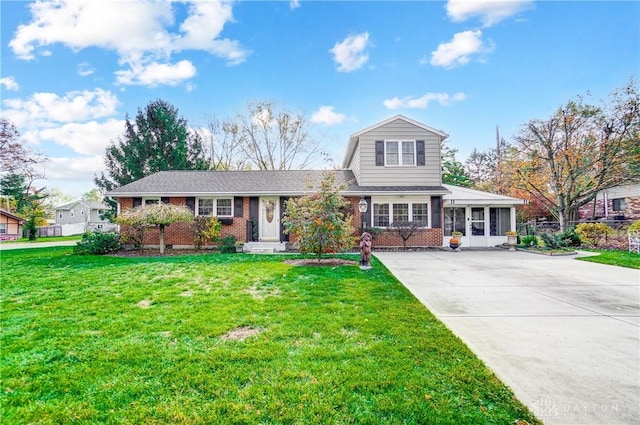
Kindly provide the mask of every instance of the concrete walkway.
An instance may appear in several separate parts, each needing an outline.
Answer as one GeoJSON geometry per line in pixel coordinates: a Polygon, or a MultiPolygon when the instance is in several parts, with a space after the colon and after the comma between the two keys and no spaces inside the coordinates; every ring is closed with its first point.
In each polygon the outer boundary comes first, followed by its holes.
{"type": "Polygon", "coordinates": [[[429,252],[382,252],[374,254],[403,284],[484,361],[545,424],[588,424],[607,425],[640,423],[640,270],[630,269],[578,261],[573,257],[554,257],[502,250],[464,250],[460,252],[443,251],[429,252]]]}
{"type": "Polygon", "coordinates": [[[21,249],[38,248],[43,248],[59,246],[75,246],[78,242],[78,240],[74,240],[70,241],[46,242],[31,242],[9,243],[0,243],[0,251],[9,250],[21,249]]]}

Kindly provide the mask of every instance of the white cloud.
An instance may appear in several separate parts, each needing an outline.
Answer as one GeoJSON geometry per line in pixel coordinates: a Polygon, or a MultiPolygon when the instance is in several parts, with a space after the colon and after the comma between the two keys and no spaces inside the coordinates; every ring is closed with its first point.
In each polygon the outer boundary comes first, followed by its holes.
{"type": "MultiPolygon", "coordinates": [[[[244,62],[249,53],[238,41],[218,38],[226,23],[233,21],[232,3],[220,0],[188,2],[187,17],[178,25],[179,31],[169,31],[176,25],[175,18],[181,14],[174,2],[141,0],[117,1],[56,0],[46,2],[36,2],[29,5],[33,21],[19,26],[9,45],[17,57],[28,60],[46,51],[47,46],[62,44],[76,51],[91,47],[95,47],[118,52],[120,64],[129,66],[130,70],[150,68],[159,63],[168,62],[172,54],[186,50],[201,50],[222,58],[231,66],[244,62]]],[[[175,84],[174,73],[169,71],[167,84],[175,84]]],[[[131,80],[143,85],[147,79],[132,77],[131,80]]],[[[150,78],[153,84],[165,84],[159,78],[150,78]]]]}
{"type": "Polygon", "coordinates": [[[12,76],[1,78],[0,79],[0,85],[4,87],[6,90],[15,91],[19,90],[19,86],[18,84],[12,76]]]}
{"type": "Polygon", "coordinates": [[[299,0],[291,0],[289,3],[290,9],[293,10],[301,7],[300,2],[299,0]]]}
{"type": "Polygon", "coordinates": [[[369,57],[366,51],[367,47],[369,47],[369,34],[367,32],[359,34],[348,36],[343,41],[336,43],[330,51],[333,54],[334,60],[338,65],[337,71],[341,72],[350,72],[359,69],[368,61],[369,57]]]}
{"type": "Polygon", "coordinates": [[[119,102],[116,96],[112,92],[99,89],[91,91],[79,91],[69,92],[62,97],[54,93],[42,92],[35,93],[29,98],[25,100],[18,98],[4,100],[3,115],[10,120],[19,128],[51,127],[57,123],[82,122],[98,118],[108,117],[114,115],[119,102]]]}
{"type": "Polygon", "coordinates": [[[78,75],[85,77],[91,75],[95,72],[95,69],[87,62],[83,62],[78,65],[77,70],[78,68],[78,75]]]}
{"type": "Polygon", "coordinates": [[[417,98],[411,97],[412,96],[401,98],[395,97],[391,99],[388,99],[383,102],[384,106],[391,110],[403,108],[422,109],[426,109],[433,100],[443,106],[447,106],[454,102],[462,101],[466,98],[465,94],[461,92],[457,92],[456,94],[450,95],[446,93],[427,93],[421,97],[417,98]]]}
{"type": "Polygon", "coordinates": [[[334,106],[321,106],[317,111],[312,114],[311,118],[311,122],[321,124],[332,125],[340,123],[344,121],[346,117],[344,114],[334,112],[334,106]]]}
{"type": "Polygon", "coordinates": [[[110,141],[115,140],[124,133],[125,125],[125,120],[110,119],[104,122],[91,121],[84,123],[69,123],[59,127],[37,130],[29,135],[30,137],[39,139],[39,141],[51,141],[59,145],[69,147],[75,152],[82,155],[104,155],[106,147],[109,145],[110,141]]]}
{"type": "MultiPolygon", "coordinates": [[[[86,181],[92,179],[94,175],[99,173],[105,170],[104,156],[92,156],[88,157],[50,157],[45,167],[46,180],[86,181]]],[[[87,191],[92,188],[89,186],[82,191],[87,191]]]]}
{"type": "Polygon", "coordinates": [[[451,68],[465,64],[470,61],[470,56],[474,54],[486,53],[490,53],[494,47],[492,43],[486,44],[482,42],[482,32],[479,30],[467,30],[467,31],[456,33],[451,41],[439,45],[435,51],[431,53],[431,65],[451,68]]]}
{"type": "Polygon", "coordinates": [[[196,69],[190,61],[183,60],[175,64],[171,64],[151,63],[147,65],[136,64],[130,70],[116,71],[116,83],[126,85],[142,85],[152,87],[164,84],[174,86],[193,77],[196,73],[196,69]]]}
{"type": "Polygon", "coordinates": [[[480,18],[486,28],[491,26],[507,18],[525,10],[532,6],[534,0],[448,0],[446,7],[447,13],[451,20],[455,22],[462,22],[470,18],[475,17],[480,18]]]}

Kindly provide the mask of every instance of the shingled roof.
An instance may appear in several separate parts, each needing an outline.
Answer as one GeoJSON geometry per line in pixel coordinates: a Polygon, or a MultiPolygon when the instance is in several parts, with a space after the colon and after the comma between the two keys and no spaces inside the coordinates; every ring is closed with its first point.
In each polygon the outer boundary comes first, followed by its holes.
{"type": "Polygon", "coordinates": [[[106,196],[119,197],[158,196],[192,196],[225,195],[244,196],[255,195],[301,195],[315,191],[324,173],[335,173],[337,183],[347,185],[344,195],[352,195],[401,192],[405,194],[416,193],[427,193],[433,195],[437,195],[449,193],[447,189],[441,186],[388,186],[362,187],[358,185],[352,170],[255,170],[253,171],[164,171],[158,172],[126,185],[108,192],[106,196]]]}

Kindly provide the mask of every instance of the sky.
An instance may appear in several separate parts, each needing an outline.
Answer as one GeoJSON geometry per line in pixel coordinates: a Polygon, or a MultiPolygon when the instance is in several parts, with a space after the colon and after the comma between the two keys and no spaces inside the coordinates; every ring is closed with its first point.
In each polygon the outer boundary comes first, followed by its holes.
{"type": "MultiPolygon", "coordinates": [[[[124,122],[157,98],[172,104],[193,128],[205,127],[210,117],[224,119],[246,111],[247,102],[274,101],[283,109],[306,115],[312,135],[336,164],[340,164],[350,135],[399,113],[448,134],[447,146],[458,150],[457,159],[464,162],[473,150],[486,151],[496,145],[496,128],[508,142],[528,120],[548,118],[567,101],[588,93],[598,102],[640,74],[640,1],[564,1],[500,0],[396,1],[192,1],[95,0],[1,1],[0,115],[14,123],[21,134],[21,142],[48,157],[43,184],[76,199],[95,187],[93,177],[103,171],[105,147],[124,133],[124,122]]],[[[314,168],[327,167],[319,156],[314,168]]]]}

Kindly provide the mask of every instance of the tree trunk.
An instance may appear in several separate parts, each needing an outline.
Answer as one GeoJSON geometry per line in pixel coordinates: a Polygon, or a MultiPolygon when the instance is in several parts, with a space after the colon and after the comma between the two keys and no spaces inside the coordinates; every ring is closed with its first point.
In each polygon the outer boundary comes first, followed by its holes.
{"type": "Polygon", "coordinates": [[[160,253],[163,254],[164,254],[165,250],[165,238],[164,240],[165,232],[165,225],[161,225],[159,226],[160,236],[160,253]]]}

